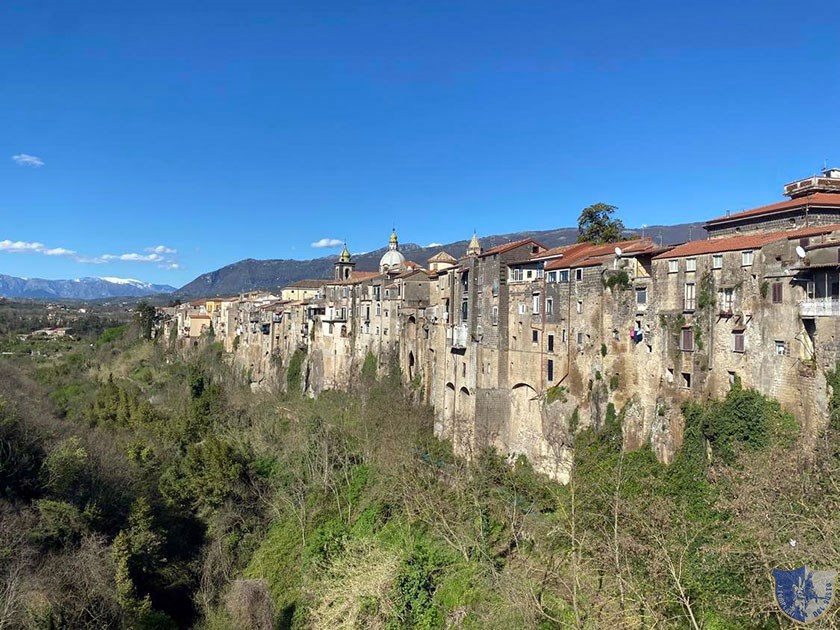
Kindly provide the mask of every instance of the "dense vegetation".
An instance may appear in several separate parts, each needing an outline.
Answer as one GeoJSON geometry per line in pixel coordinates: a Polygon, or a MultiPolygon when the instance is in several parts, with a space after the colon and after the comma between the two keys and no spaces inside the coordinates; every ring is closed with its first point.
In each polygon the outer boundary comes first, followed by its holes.
{"type": "MultiPolygon", "coordinates": [[[[660,465],[649,448],[622,452],[621,412],[610,406],[602,429],[578,431],[572,482],[562,487],[535,474],[524,459],[509,462],[489,451],[466,463],[431,436],[432,412],[412,403],[395,370],[378,370],[372,355],[354,393],[328,392],[314,401],[293,395],[250,392],[244,377],[226,364],[214,343],[180,356],[164,341],[142,341],[142,315],[137,321],[41,356],[0,362],[0,627],[202,627],[209,628],[334,627],[771,628],[787,626],[773,605],[770,569],[807,563],[820,569],[837,566],[840,535],[837,428],[829,428],[812,454],[801,447],[795,421],[774,402],[736,385],[724,400],[685,406],[685,445],[671,466],[660,465]]],[[[283,382],[300,382],[301,353],[283,382]]]]}

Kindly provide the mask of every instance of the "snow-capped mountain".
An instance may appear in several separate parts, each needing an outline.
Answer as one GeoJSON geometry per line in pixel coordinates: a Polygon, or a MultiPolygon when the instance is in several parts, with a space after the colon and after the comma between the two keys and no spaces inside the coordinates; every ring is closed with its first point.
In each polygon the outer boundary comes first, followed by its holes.
{"type": "Polygon", "coordinates": [[[134,279],[107,277],[100,278],[90,277],[68,280],[50,280],[34,278],[21,278],[0,274],[0,297],[71,299],[95,299],[115,297],[139,297],[173,292],[176,288],[168,285],[157,285],[134,279]]]}

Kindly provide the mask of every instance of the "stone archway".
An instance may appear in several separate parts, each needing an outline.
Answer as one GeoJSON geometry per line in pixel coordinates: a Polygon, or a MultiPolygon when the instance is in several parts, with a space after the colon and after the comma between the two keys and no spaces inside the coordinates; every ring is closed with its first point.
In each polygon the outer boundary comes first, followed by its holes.
{"type": "Polygon", "coordinates": [[[444,391],[444,405],[443,414],[445,422],[449,422],[454,418],[455,410],[455,404],[456,392],[454,384],[451,382],[447,382],[444,391]]]}

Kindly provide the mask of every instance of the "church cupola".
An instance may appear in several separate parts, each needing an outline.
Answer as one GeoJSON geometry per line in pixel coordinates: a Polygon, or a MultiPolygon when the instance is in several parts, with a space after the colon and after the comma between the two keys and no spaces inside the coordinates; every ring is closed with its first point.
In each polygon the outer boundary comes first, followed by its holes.
{"type": "Polygon", "coordinates": [[[343,248],[336,263],[334,263],[334,280],[338,281],[343,280],[347,280],[351,278],[354,268],[356,263],[351,261],[351,255],[345,243],[343,248]]]}
{"type": "Polygon", "coordinates": [[[405,269],[405,258],[398,248],[398,238],[395,229],[391,233],[389,241],[389,249],[385,253],[380,260],[380,273],[387,273],[400,272],[405,269]]]}
{"type": "Polygon", "coordinates": [[[465,254],[469,257],[476,257],[482,254],[482,250],[475,231],[469,243],[465,254]]]}

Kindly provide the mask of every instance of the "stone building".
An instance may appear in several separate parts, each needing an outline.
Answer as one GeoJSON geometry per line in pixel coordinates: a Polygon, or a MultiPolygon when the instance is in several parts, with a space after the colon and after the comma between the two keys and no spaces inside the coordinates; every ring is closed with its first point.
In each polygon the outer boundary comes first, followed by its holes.
{"type": "Polygon", "coordinates": [[[366,357],[373,355],[382,371],[396,364],[412,393],[436,410],[435,432],[465,457],[490,446],[512,457],[526,455],[537,470],[563,481],[569,476],[576,430],[603,423],[609,404],[621,411],[625,445],[629,450],[649,443],[662,461],[670,461],[682,440],[683,422],[680,409],[683,401],[724,395],[734,380],[774,397],[799,418],[807,435],[813,437],[826,422],[828,394],[825,374],[840,358],[840,172],[830,169],[821,176],[786,185],[788,200],[708,221],[709,239],[664,248],[645,238],[601,245],[581,243],[550,249],[529,238],[483,250],[475,233],[460,260],[443,251],[428,260],[428,271],[405,259],[394,231],[376,272],[358,272],[346,246],[338,257],[332,279],[299,282],[282,291],[282,299],[248,296],[180,307],[175,318],[183,335],[185,323],[207,317],[233,356],[258,386],[275,384],[295,352],[306,351],[304,390],[314,395],[329,388],[353,388],[366,357]]]}

